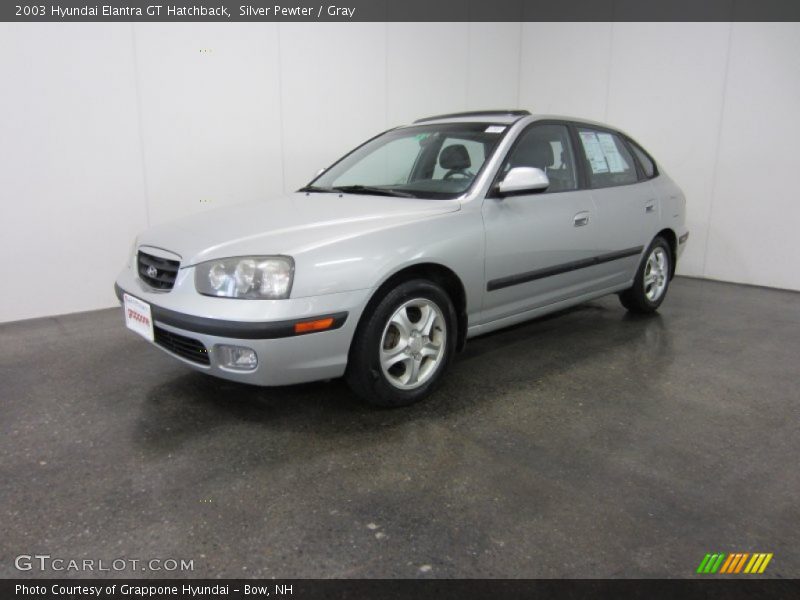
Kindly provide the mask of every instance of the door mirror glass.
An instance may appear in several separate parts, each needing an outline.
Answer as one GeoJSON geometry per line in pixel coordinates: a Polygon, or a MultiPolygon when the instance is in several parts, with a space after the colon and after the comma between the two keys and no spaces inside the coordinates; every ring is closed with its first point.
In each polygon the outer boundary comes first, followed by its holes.
{"type": "Polygon", "coordinates": [[[516,167],[509,170],[502,182],[498,184],[498,191],[500,195],[506,195],[519,193],[540,191],[549,187],[550,183],[548,176],[542,169],[534,167],[516,167]]]}

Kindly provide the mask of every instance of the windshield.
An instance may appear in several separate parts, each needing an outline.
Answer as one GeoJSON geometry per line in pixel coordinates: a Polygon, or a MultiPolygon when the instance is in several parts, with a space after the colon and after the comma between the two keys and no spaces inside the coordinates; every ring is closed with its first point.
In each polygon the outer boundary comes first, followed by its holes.
{"type": "Polygon", "coordinates": [[[353,151],[323,173],[301,191],[362,193],[421,198],[444,199],[457,197],[468,190],[506,131],[508,126],[485,123],[451,123],[414,126],[388,131],[353,151]]]}

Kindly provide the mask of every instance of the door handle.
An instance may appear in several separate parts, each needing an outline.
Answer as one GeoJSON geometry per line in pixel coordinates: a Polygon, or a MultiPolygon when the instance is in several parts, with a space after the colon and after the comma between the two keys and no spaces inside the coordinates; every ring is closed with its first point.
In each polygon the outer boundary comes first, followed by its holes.
{"type": "Polygon", "coordinates": [[[589,213],[584,211],[584,212],[577,213],[574,217],[573,222],[575,227],[579,227],[587,225],[589,221],[589,213]]]}
{"type": "Polygon", "coordinates": [[[647,213],[651,213],[655,211],[655,201],[653,200],[648,200],[645,206],[645,210],[647,213]]]}

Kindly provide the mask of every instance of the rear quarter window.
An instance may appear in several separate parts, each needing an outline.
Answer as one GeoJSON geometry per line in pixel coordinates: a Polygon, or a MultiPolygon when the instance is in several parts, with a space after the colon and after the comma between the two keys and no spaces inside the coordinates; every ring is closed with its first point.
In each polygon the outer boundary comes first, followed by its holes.
{"type": "Polygon", "coordinates": [[[656,176],[657,172],[655,164],[651,157],[635,142],[629,139],[628,140],[629,144],[640,164],[644,172],[645,178],[650,179],[656,176]]]}

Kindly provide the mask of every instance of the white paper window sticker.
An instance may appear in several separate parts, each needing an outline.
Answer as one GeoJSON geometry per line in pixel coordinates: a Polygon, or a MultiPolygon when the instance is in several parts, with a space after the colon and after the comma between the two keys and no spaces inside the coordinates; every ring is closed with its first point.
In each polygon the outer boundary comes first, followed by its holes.
{"type": "Polygon", "coordinates": [[[602,147],[595,132],[591,131],[581,131],[579,134],[589,163],[594,174],[609,173],[609,167],[602,147]]]}
{"type": "Polygon", "coordinates": [[[500,133],[505,130],[506,126],[496,125],[491,125],[486,128],[485,133],[500,133]]]}
{"type": "Polygon", "coordinates": [[[611,173],[622,173],[628,170],[629,167],[623,156],[620,154],[615,141],[612,135],[607,133],[600,133],[596,135],[605,157],[608,168],[611,173]]]}

